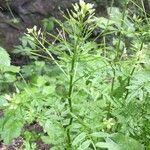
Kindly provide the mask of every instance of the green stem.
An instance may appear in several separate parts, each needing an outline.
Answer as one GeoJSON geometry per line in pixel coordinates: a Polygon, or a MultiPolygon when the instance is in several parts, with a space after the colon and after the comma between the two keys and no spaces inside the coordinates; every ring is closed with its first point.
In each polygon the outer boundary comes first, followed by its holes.
{"type": "Polygon", "coordinates": [[[116,72],[115,73],[115,69],[112,65],[113,75],[113,77],[111,87],[111,95],[113,93],[115,80],[116,72]]]}
{"type": "MultiPolygon", "coordinates": [[[[121,23],[121,27],[119,35],[119,40],[116,48],[117,52],[117,54],[114,60],[114,64],[116,67],[116,62],[115,64],[116,60],[120,59],[119,58],[119,55],[120,47],[122,36],[121,30],[124,24],[124,21],[126,13],[127,5],[127,1],[126,4],[125,4],[122,16],[121,23]]],[[[113,98],[113,93],[115,81],[116,75],[115,68],[111,65],[113,71],[113,75],[111,87],[111,98],[113,98]]],[[[107,119],[108,118],[110,118],[111,114],[111,102],[109,102],[108,107],[107,119]]]]}
{"type": "MultiPolygon", "coordinates": [[[[73,86],[74,79],[75,73],[75,66],[77,58],[78,45],[78,41],[75,45],[76,45],[74,49],[74,51],[71,63],[70,75],[69,84],[68,100],[69,106],[69,110],[71,114],[72,112],[72,100],[73,86]]],[[[68,147],[71,148],[71,142],[70,133],[70,129],[67,129],[67,133],[68,143],[68,147]]],[[[72,115],[71,117],[68,125],[69,127],[72,123],[73,119],[72,115]]]]}
{"type": "MultiPolygon", "coordinates": [[[[110,92],[112,93],[110,93],[112,100],[113,98],[113,94],[114,86],[115,82],[116,74],[115,68],[111,65],[113,72],[113,76],[111,86],[111,91],[110,92]]],[[[108,107],[107,119],[109,119],[111,116],[111,102],[109,102],[108,107]]]]}

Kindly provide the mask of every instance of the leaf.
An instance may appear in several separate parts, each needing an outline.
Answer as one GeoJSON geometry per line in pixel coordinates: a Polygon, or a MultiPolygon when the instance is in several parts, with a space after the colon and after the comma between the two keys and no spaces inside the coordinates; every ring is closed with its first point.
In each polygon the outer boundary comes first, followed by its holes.
{"type": "Polygon", "coordinates": [[[83,132],[80,134],[73,140],[72,145],[74,146],[81,142],[81,141],[85,139],[86,135],[86,134],[87,133],[83,132]]]}
{"type": "Polygon", "coordinates": [[[11,61],[9,55],[6,50],[1,47],[0,48],[0,65],[5,66],[10,66],[11,61]]]}
{"type": "MultiPolygon", "coordinates": [[[[23,126],[22,122],[20,121],[13,120],[13,118],[9,118],[9,120],[7,120],[7,122],[3,125],[2,134],[1,132],[1,137],[3,140],[5,144],[10,144],[14,138],[18,138],[16,137],[20,136],[21,132],[21,130],[23,126]]],[[[13,117],[12,115],[11,117],[13,117]]]]}
{"type": "Polygon", "coordinates": [[[144,149],[143,145],[139,143],[139,142],[128,136],[122,135],[124,134],[120,134],[116,133],[118,134],[114,134],[112,138],[106,138],[105,141],[107,142],[100,142],[96,143],[96,147],[105,148],[107,148],[109,150],[144,150],[144,149]]]}
{"type": "Polygon", "coordinates": [[[102,138],[111,137],[111,135],[107,133],[103,132],[95,132],[91,134],[91,136],[96,137],[102,138]]]}
{"type": "Polygon", "coordinates": [[[96,147],[103,148],[107,148],[109,150],[121,150],[118,144],[117,144],[113,141],[111,139],[107,138],[106,141],[107,142],[100,142],[96,143],[96,147]]]}
{"type": "Polygon", "coordinates": [[[144,150],[144,148],[142,144],[130,137],[122,134],[117,133],[119,134],[115,134],[113,140],[120,146],[120,150],[144,150]]]}
{"type": "Polygon", "coordinates": [[[65,85],[61,84],[56,84],[55,92],[58,93],[56,94],[62,97],[66,97],[68,93],[66,88],[65,85]]]}
{"type": "Polygon", "coordinates": [[[91,144],[91,140],[86,140],[88,141],[83,142],[79,148],[76,150],[83,150],[87,149],[90,145],[91,144]]]}
{"type": "Polygon", "coordinates": [[[40,87],[44,86],[47,81],[46,82],[45,76],[39,76],[37,79],[37,86],[40,87]]]}
{"type": "Polygon", "coordinates": [[[113,26],[114,22],[108,19],[103,17],[100,17],[96,19],[96,20],[98,27],[102,28],[103,29],[115,30],[115,28],[113,26]]]}
{"type": "Polygon", "coordinates": [[[122,29],[123,28],[123,32],[128,32],[129,35],[127,36],[131,36],[132,35],[131,33],[135,31],[134,25],[126,16],[123,21],[122,18],[123,14],[120,12],[119,8],[115,7],[108,7],[107,10],[110,17],[110,19],[113,23],[114,21],[114,23],[118,29],[122,29]],[[122,25],[122,20],[123,22],[123,27],[122,25]]]}
{"type": "Polygon", "coordinates": [[[127,83],[126,82],[128,78],[127,78],[123,80],[122,81],[122,77],[119,76],[119,78],[118,76],[119,86],[113,90],[113,93],[112,93],[114,97],[118,99],[121,98],[126,90],[126,85],[127,83]]]}
{"type": "Polygon", "coordinates": [[[19,73],[20,69],[20,67],[12,66],[13,65],[9,66],[0,66],[0,68],[1,68],[3,72],[10,72],[15,73],[19,73]]]}
{"type": "Polygon", "coordinates": [[[27,45],[27,40],[26,36],[24,36],[19,40],[22,40],[22,45],[24,49],[27,45]]]}
{"type": "Polygon", "coordinates": [[[5,96],[0,96],[0,107],[5,105],[8,104],[7,100],[3,97],[5,96]]]}
{"type": "Polygon", "coordinates": [[[46,18],[42,20],[43,25],[44,29],[46,29],[48,31],[52,31],[54,27],[54,18],[52,17],[48,17],[50,18],[46,18]]]}
{"type": "Polygon", "coordinates": [[[108,7],[107,10],[111,20],[113,21],[115,25],[119,28],[121,27],[121,23],[122,19],[121,21],[122,17],[122,14],[119,9],[120,8],[114,7],[108,7]]]}
{"type": "Polygon", "coordinates": [[[46,144],[52,144],[50,139],[49,136],[41,136],[42,141],[46,144]]]}

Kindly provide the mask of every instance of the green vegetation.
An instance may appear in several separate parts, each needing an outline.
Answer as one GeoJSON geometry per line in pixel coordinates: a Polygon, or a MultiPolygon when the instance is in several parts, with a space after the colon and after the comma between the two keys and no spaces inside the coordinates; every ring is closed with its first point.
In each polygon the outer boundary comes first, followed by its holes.
{"type": "MultiPolygon", "coordinates": [[[[24,145],[22,149],[32,150],[36,149],[34,142],[35,138],[40,138],[45,143],[52,145],[52,150],[149,150],[150,148],[150,53],[149,49],[150,31],[150,20],[144,10],[144,7],[134,6],[139,10],[141,15],[132,14],[128,8],[129,5],[135,5],[131,0],[124,0],[122,11],[115,7],[110,7],[107,9],[109,17],[95,17],[93,5],[80,0],[79,4],[74,4],[72,10],[68,10],[68,14],[64,15],[65,23],[54,19],[49,30],[53,27],[54,23],[58,25],[58,35],[54,35],[48,32],[39,30],[34,25],[33,29],[28,29],[28,33],[21,38],[22,44],[16,47],[15,52],[29,57],[33,62],[20,68],[10,65],[10,57],[3,48],[0,48],[0,55],[3,56],[0,62],[0,80],[1,84],[0,107],[4,112],[4,116],[0,118],[0,137],[6,144],[10,144],[14,138],[21,136],[24,140],[24,145]],[[43,128],[43,132],[35,136],[35,133],[29,133],[23,129],[24,125],[31,123],[35,121],[43,128]],[[100,31],[96,38],[92,35],[96,30],[100,31]],[[52,41],[51,43],[46,39],[50,37],[52,41]]],[[[47,24],[47,19],[44,23],[45,28],[49,28],[47,24]]]]}

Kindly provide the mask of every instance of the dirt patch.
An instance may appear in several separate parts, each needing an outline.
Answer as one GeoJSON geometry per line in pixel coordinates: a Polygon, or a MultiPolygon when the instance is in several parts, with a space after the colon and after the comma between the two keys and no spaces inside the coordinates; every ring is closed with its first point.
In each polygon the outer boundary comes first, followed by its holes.
{"type": "MultiPolygon", "coordinates": [[[[0,150],[19,150],[17,149],[22,148],[24,147],[23,138],[21,137],[17,137],[19,138],[15,138],[12,142],[12,144],[8,145],[4,145],[3,141],[0,141],[0,150]]],[[[27,131],[37,133],[35,134],[41,133],[43,132],[43,128],[36,122],[31,123],[33,124],[29,124],[24,126],[24,130],[27,131]]],[[[49,149],[53,146],[49,144],[45,144],[41,139],[38,139],[34,141],[31,143],[35,143],[38,150],[51,150],[49,149]]]]}

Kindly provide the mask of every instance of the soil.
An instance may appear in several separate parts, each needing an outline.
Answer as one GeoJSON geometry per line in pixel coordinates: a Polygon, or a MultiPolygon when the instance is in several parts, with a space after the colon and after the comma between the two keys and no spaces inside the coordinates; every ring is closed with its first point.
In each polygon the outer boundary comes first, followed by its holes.
{"type": "MultiPolygon", "coordinates": [[[[19,138],[15,138],[12,142],[12,144],[8,145],[4,145],[3,141],[0,141],[0,150],[18,150],[18,149],[23,147],[23,138],[21,137],[17,137],[19,138]]],[[[34,122],[31,124],[25,125],[23,130],[36,133],[39,134],[37,133],[41,133],[43,132],[43,128],[36,122],[34,122]]],[[[50,150],[51,147],[53,147],[49,144],[45,144],[41,139],[38,139],[33,142],[34,144],[35,142],[37,149],[38,150],[50,150]]],[[[3,114],[2,110],[0,110],[0,114],[3,114]]]]}

